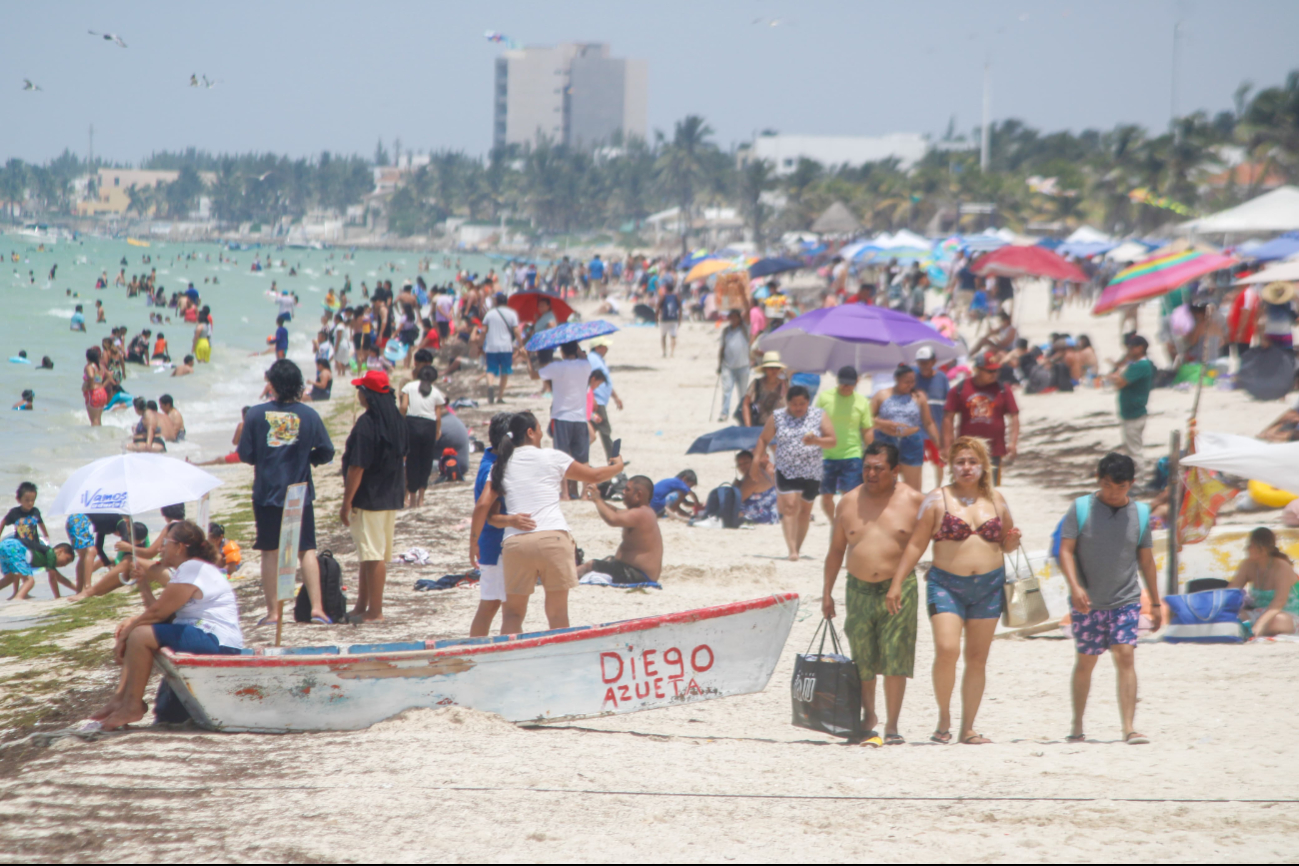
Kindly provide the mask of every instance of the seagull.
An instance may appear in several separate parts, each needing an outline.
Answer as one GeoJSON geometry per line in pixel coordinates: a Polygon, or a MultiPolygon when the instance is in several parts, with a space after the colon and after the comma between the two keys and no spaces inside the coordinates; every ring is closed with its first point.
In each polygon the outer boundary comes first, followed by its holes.
{"type": "Polygon", "coordinates": [[[107,33],[101,33],[91,30],[87,30],[90,35],[102,36],[105,41],[110,41],[115,43],[121,47],[125,48],[128,46],[121,37],[115,34],[107,33]]]}
{"type": "Polygon", "coordinates": [[[196,74],[191,74],[189,81],[189,87],[195,87],[199,86],[198,78],[196,74]]]}
{"type": "Polygon", "coordinates": [[[205,74],[202,78],[202,83],[205,88],[210,89],[216,86],[220,82],[217,80],[209,80],[205,74]]]}
{"type": "Polygon", "coordinates": [[[35,84],[29,79],[23,78],[24,83],[23,90],[26,91],[42,91],[43,88],[35,84]]]}

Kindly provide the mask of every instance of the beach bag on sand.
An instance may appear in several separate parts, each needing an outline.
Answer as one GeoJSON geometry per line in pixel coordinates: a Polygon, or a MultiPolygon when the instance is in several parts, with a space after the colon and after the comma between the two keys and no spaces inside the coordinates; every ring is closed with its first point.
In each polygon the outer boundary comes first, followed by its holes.
{"type": "MultiPolygon", "coordinates": [[[[317,558],[320,575],[322,603],[325,612],[334,623],[342,623],[347,613],[347,601],[342,589],[342,569],[330,550],[324,550],[319,553],[317,558]]],[[[300,589],[295,599],[294,618],[296,622],[306,623],[311,621],[311,604],[305,583],[300,589]]]]}
{"type": "Polygon", "coordinates": [[[725,484],[711,490],[706,501],[705,517],[715,517],[719,518],[724,528],[738,528],[741,524],[741,497],[739,491],[734,485],[725,484]]]}
{"type": "Polygon", "coordinates": [[[1164,602],[1169,608],[1169,623],[1164,633],[1164,641],[1172,643],[1243,643],[1244,632],[1238,617],[1245,600],[1244,589],[1215,589],[1183,595],[1164,596],[1164,602]]]}
{"type": "Polygon", "coordinates": [[[836,630],[830,620],[826,619],[814,634],[807,653],[796,656],[792,687],[792,723],[796,726],[836,736],[851,738],[861,734],[861,684],[856,664],[842,652],[836,630]],[[823,653],[827,634],[831,640],[833,650],[832,654],[823,653]],[[820,646],[815,654],[810,651],[820,635],[820,646]]]}
{"type": "Polygon", "coordinates": [[[1008,628],[1025,628],[1040,624],[1049,619],[1049,612],[1042,594],[1038,577],[1032,573],[1031,566],[1024,555],[1018,549],[1012,556],[1012,568],[1008,570],[1008,579],[1004,586],[1004,602],[1002,616],[1002,624],[1008,628]],[[1011,575],[1016,578],[1012,582],[1011,575]]]}

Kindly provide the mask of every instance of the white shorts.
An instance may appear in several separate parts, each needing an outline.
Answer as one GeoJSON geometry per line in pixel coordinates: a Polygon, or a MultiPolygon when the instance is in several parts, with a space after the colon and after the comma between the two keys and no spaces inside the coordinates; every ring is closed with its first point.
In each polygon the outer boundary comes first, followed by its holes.
{"type": "Polygon", "coordinates": [[[659,323],[659,327],[662,335],[676,338],[678,334],[679,321],[664,321],[659,323]]]}
{"type": "Polygon", "coordinates": [[[506,596],[503,563],[499,561],[493,565],[480,564],[480,580],[479,584],[481,601],[506,601],[506,596]]]}

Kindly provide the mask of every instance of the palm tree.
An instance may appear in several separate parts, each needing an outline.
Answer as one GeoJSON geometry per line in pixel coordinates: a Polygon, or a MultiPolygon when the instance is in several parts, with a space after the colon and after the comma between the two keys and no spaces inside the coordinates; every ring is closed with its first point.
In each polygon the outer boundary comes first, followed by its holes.
{"type": "Polygon", "coordinates": [[[1284,87],[1268,88],[1257,93],[1243,113],[1242,126],[1250,151],[1259,155],[1266,161],[1265,174],[1274,168],[1282,172],[1291,183],[1299,182],[1299,71],[1293,71],[1288,75],[1284,87]]]}
{"type": "Polygon", "coordinates": [[[699,115],[689,115],[676,123],[672,141],[664,147],[656,165],[659,176],[671,198],[679,208],[679,223],[681,227],[682,255],[689,252],[689,237],[696,194],[705,177],[705,151],[712,147],[708,139],[714,132],[699,115]]]}
{"type": "Polygon", "coordinates": [[[133,183],[127,190],[129,201],[127,212],[133,211],[143,218],[153,210],[156,201],[155,188],[151,186],[140,186],[133,183]]]}
{"type": "Polygon", "coordinates": [[[763,247],[762,227],[770,209],[762,200],[763,193],[774,187],[775,178],[772,164],[764,159],[750,159],[739,173],[738,196],[741,210],[751,226],[754,244],[760,251],[763,247]]]}

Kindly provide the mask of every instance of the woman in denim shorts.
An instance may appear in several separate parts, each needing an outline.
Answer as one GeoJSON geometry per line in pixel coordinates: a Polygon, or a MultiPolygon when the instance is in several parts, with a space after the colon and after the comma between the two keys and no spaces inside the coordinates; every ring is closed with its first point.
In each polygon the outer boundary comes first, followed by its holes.
{"type": "Polygon", "coordinates": [[[985,443],[975,436],[956,439],[949,456],[952,476],[951,483],[929,494],[922,505],[917,524],[885,601],[892,614],[900,610],[902,585],[933,540],[933,563],[926,576],[926,598],[935,647],[933,681],[940,716],[932,740],[944,744],[952,740],[950,702],[956,679],[956,662],[961,653],[961,634],[965,633],[965,669],[962,687],[962,716],[958,739],[962,744],[989,744],[990,740],[975,732],[974,723],[984,690],[986,662],[998,618],[1002,611],[1005,574],[1002,555],[1019,547],[1020,537],[1003,496],[992,486],[992,466],[985,443]]]}

